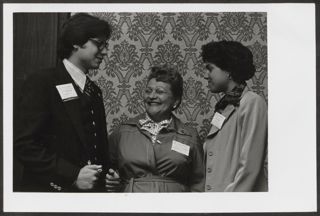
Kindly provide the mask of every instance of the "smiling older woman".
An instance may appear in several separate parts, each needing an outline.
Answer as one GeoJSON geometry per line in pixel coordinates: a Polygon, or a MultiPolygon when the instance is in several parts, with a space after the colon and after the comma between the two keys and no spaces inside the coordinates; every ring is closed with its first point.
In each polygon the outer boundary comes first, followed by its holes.
{"type": "Polygon", "coordinates": [[[171,68],[164,66],[159,67],[153,67],[144,93],[144,101],[146,112],[128,121],[119,127],[110,137],[110,155],[112,166],[119,172],[112,172],[107,176],[106,186],[109,191],[138,192],[179,192],[200,191],[204,191],[204,175],[203,152],[198,135],[196,130],[184,124],[176,117],[171,112],[180,106],[183,90],[183,80],[180,74],[171,68]],[[121,180],[121,188],[118,180],[116,182],[119,173],[121,180]]]}

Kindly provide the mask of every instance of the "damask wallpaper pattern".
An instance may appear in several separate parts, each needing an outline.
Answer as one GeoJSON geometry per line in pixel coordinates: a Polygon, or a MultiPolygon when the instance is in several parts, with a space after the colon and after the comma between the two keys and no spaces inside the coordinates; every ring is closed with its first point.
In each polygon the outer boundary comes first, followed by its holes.
{"type": "Polygon", "coordinates": [[[109,44],[108,53],[99,69],[89,72],[92,78],[102,90],[104,99],[109,134],[124,121],[144,111],[142,100],[143,89],[146,84],[146,78],[152,66],[166,63],[176,67],[184,77],[184,92],[182,104],[175,112],[178,117],[197,129],[201,138],[205,137],[210,127],[210,122],[215,104],[222,95],[210,93],[207,88],[207,82],[204,78],[204,68],[200,56],[201,46],[209,41],[228,40],[238,41],[249,47],[253,54],[257,71],[255,75],[248,83],[249,88],[260,95],[267,101],[267,14],[258,12],[254,13],[244,13],[224,12],[219,13],[90,13],[110,22],[113,27],[113,33],[109,44]]]}

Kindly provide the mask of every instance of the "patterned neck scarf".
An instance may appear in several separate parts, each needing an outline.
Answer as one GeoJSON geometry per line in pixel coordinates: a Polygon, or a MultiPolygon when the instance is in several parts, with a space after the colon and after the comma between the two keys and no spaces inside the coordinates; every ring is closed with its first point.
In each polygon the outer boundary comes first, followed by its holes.
{"type": "Polygon", "coordinates": [[[223,97],[219,100],[215,106],[215,111],[220,110],[224,110],[227,105],[231,104],[235,106],[239,106],[239,105],[244,88],[245,90],[246,84],[240,84],[240,85],[235,87],[229,92],[225,93],[224,97],[223,97]]]}
{"type": "Polygon", "coordinates": [[[170,124],[172,120],[172,116],[169,120],[167,119],[160,122],[155,122],[150,118],[148,114],[146,114],[146,118],[144,119],[139,120],[140,126],[141,124],[141,129],[147,131],[151,134],[151,140],[153,144],[155,144],[157,139],[157,136],[159,133],[163,128],[167,128],[170,124]]]}

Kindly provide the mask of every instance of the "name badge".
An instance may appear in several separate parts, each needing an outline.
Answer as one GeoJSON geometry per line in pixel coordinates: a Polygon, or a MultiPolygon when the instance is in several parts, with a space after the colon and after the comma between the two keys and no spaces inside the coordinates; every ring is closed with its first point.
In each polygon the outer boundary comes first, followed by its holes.
{"type": "Polygon", "coordinates": [[[218,129],[222,129],[221,128],[225,120],[225,117],[221,114],[217,112],[216,111],[211,122],[211,124],[218,128],[218,129]]]}
{"type": "Polygon", "coordinates": [[[66,84],[58,85],[56,87],[59,93],[61,98],[63,101],[67,101],[78,98],[78,96],[72,84],[70,83],[66,84]]]}
{"type": "Polygon", "coordinates": [[[184,154],[184,155],[189,156],[190,146],[187,145],[174,140],[173,139],[172,146],[171,150],[173,150],[179,153],[184,154]]]}

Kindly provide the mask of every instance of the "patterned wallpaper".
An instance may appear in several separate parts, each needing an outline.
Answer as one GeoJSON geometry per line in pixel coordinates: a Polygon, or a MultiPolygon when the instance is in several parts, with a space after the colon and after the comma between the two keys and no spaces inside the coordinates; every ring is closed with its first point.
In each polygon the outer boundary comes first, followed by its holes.
{"type": "Polygon", "coordinates": [[[114,29],[112,37],[109,43],[108,54],[98,70],[91,71],[90,75],[103,91],[108,129],[109,134],[122,122],[144,111],[142,100],[143,89],[146,84],[146,78],[150,70],[151,66],[165,63],[175,66],[182,73],[184,80],[184,92],[182,104],[174,113],[183,121],[197,129],[202,140],[207,133],[210,126],[210,120],[213,114],[214,105],[221,95],[208,92],[207,83],[204,79],[204,70],[200,56],[201,45],[211,41],[226,40],[236,40],[249,47],[254,55],[254,60],[257,70],[256,74],[248,83],[249,88],[257,93],[267,100],[267,13],[248,13],[222,12],[220,13],[90,13],[110,22],[114,29]]]}

